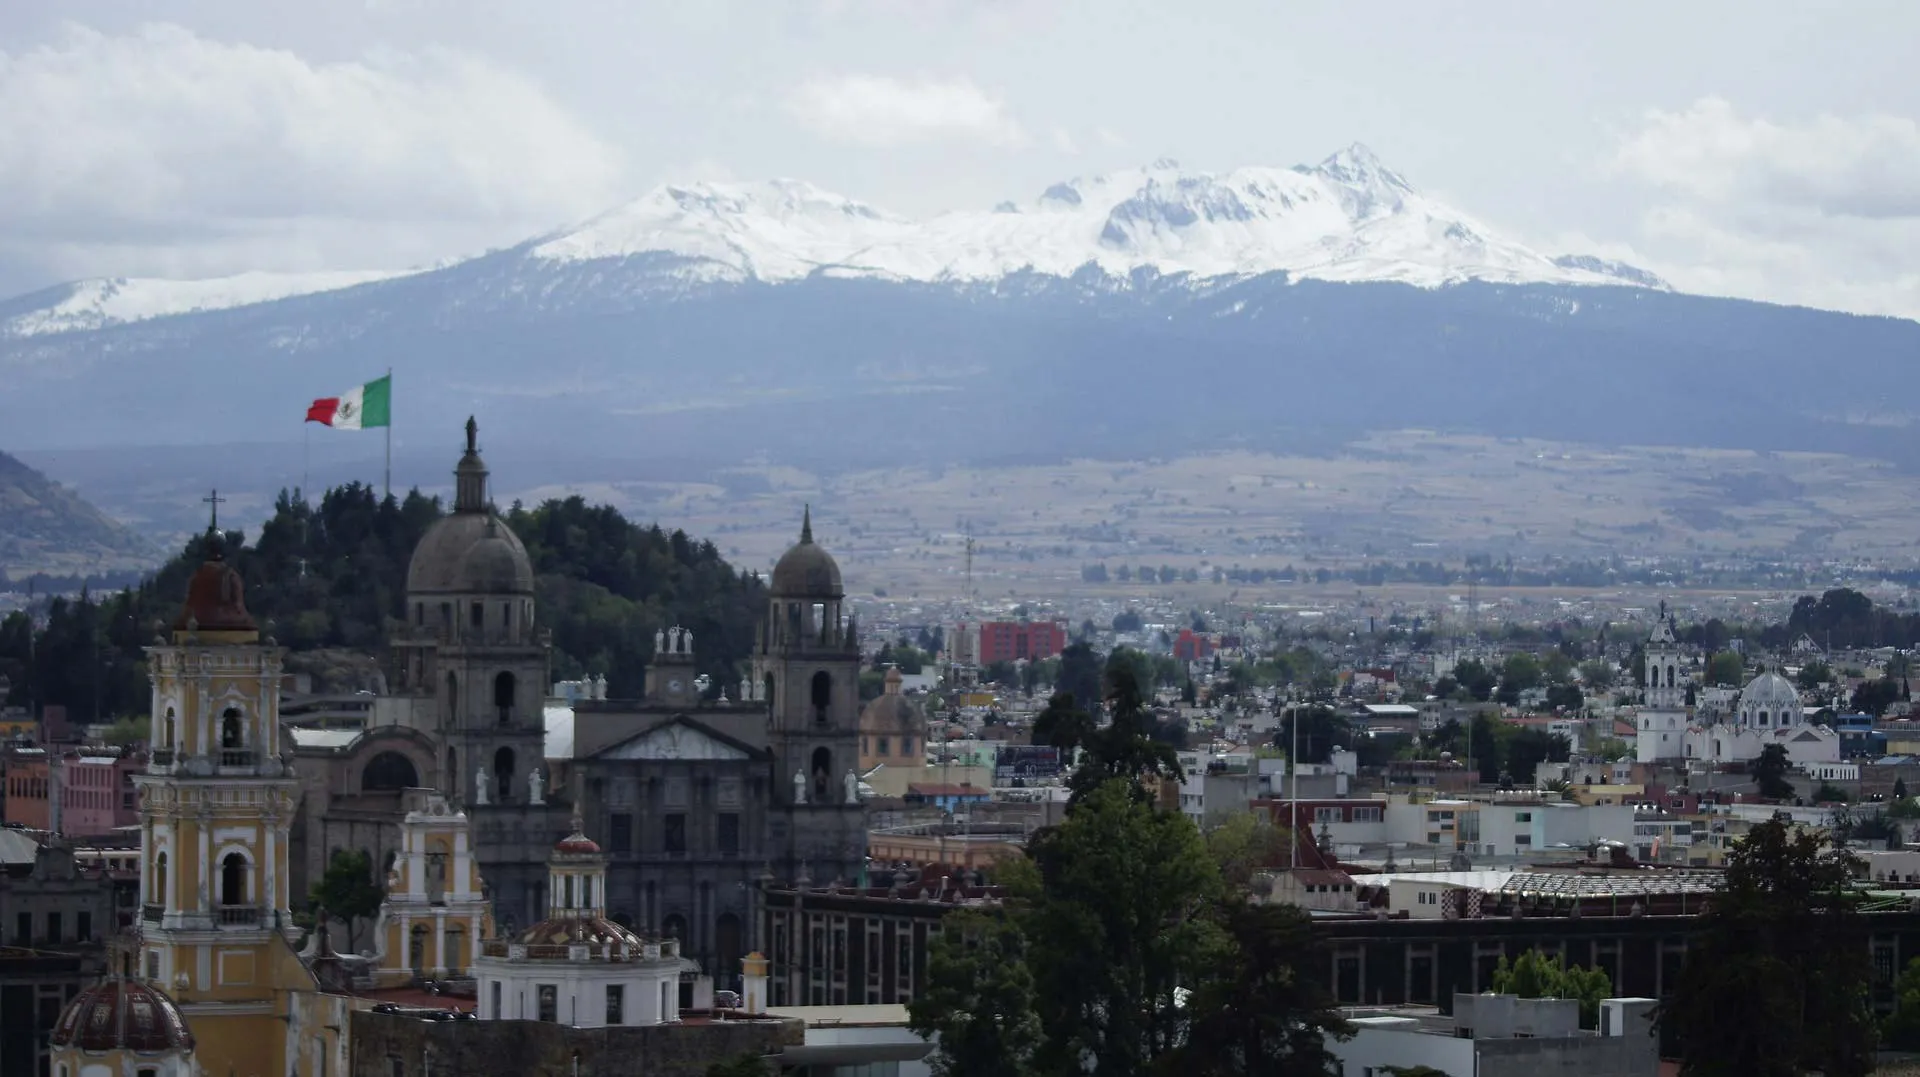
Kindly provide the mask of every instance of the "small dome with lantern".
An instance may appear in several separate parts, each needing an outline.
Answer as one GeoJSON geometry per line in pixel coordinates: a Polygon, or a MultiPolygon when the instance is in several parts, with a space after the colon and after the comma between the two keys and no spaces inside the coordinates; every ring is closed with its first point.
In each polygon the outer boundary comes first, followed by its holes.
{"type": "MultiPolygon", "coordinates": [[[[75,1051],[90,1057],[105,1054],[132,1054],[147,1068],[149,1060],[175,1060],[189,1063],[195,1040],[173,999],[158,987],[123,975],[115,975],[75,995],[60,1014],[50,1041],[57,1055],[75,1051]]],[[[178,1069],[182,1076],[191,1069],[178,1069]]]]}

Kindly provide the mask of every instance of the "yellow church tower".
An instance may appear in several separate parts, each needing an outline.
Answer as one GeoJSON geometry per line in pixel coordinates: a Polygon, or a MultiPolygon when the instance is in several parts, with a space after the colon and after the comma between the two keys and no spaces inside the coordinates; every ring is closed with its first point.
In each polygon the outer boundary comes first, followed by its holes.
{"type": "Polygon", "coordinates": [[[142,889],[140,977],[170,993],[193,1033],[197,1064],[214,1077],[344,1073],[345,998],[319,994],[316,981],[289,944],[297,932],[289,913],[288,837],[300,787],[282,753],[278,706],[283,651],[261,635],[246,608],[241,577],[223,558],[218,535],[210,530],[208,560],[195,572],[168,641],[147,648],[153,691],[150,765],[147,774],[136,776],[142,824],[142,889]]]}

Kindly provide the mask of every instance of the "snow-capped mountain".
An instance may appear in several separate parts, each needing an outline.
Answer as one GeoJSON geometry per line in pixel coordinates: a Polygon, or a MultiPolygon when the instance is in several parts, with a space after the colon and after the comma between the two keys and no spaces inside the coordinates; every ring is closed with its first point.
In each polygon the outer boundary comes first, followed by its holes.
{"type": "Polygon", "coordinates": [[[250,272],[225,277],[190,280],[154,278],[95,278],[56,286],[0,306],[0,316],[7,307],[23,307],[20,313],[0,319],[0,337],[23,337],[92,329],[174,315],[214,311],[347,288],[406,275],[407,271],[327,271],[307,273],[250,272]]]}
{"type": "Polygon", "coordinates": [[[1297,278],[1339,281],[1394,281],[1428,287],[1464,281],[1664,286],[1644,272],[1585,256],[1561,262],[1505,238],[1463,213],[1423,195],[1357,143],[1314,166],[1241,168],[1222,174],[1184,170],[1174,161],[1055,184],[1030,203],[909,220],[801,182],[709,183],[666,187],[531,247],[534,257],[566,264],[665,252],[687,260],[681,271],[688,279],[778,282],[819,274],[928,282],[981,282],[1025,272],[1067,277],[1091,265],[1118,277],[1142,269],[1205,280],[1284,271],[1297,278]]]}
{"type": "MultiPolygon", "coordinates": [[[[1899,383],[1920,351],[1920,323],[1678,294],[1644,271],[1579,252],[1550,258],[1427,195],[1358,146],[1309,167],[1200,173],[1167,162],[1054,184],[1027,203],[913,220],[795,181],[667,186],[573,228],[412,273],[84,283],[0,303],[0,439],[19,449],[297,444],[306,401],[393,370],[397,452],[453,433],[474,414],[509,460],[564,452],[609,476],[632,477],[631,461],[784,460],[825,467],[1108,454],[1124,459],[1220,448],[1326,447],[1359,430],[1413,427],[1628,444],[1695,444],[1786,451],[1856,452],[1920,464],[1906,426],[1839,419],[1834,386],[1899,383]]],[[[286,469],[247,480],[275,488],[304,481],[286,469]]]]}
{"type": "MultiPolygon", "coordinates": [[[[660,284],[782,283],[818,276],[975,285],[1025,273],[1067,278],[1091,268],[1119,279],[1140,270],[1202,283],[1285,271],[1294,280],[1387,281],[1431,287],[1468,281],[1666,287],[1650,273],[1587,255],[1548,257],[1425,195],[1357,143],[1313,166],[1241,168],[1221,174],[1187,170],[1172,161],[1054,184],[1027,204],[1004,203],[991,211],[950,212],[917,222],[795,180],[663,186],[582,224],[522,244],[521,292],[543,293],[542,274],[645,257],[653,263],[636,286],[658,293],[660,284]]],[[[420,272],[249,273],[209,280],[95,279],[64,285],[0,304],[0,338],[35,337],[265,303],[350,288],[420,272]]]]}

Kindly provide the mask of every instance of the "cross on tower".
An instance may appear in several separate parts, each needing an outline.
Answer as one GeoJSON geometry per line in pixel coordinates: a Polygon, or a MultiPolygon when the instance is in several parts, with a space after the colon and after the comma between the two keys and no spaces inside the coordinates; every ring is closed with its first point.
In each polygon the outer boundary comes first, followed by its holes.
{"type": "Polygon", "coordinates": [[[211,514],[209,531],[218,531],[217,513],[219,504],[228,500],[219,496],[216,488],[210,492],[210,496],[201,500],[209,505],[211,514]]]}

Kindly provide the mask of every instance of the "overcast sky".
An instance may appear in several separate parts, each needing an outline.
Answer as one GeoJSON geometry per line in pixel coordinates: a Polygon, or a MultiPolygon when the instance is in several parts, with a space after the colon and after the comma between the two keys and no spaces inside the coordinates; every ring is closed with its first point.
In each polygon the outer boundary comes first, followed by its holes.
{"type": "Polygon", "coordinates": [[[1417,185],[1546,252],[1591,251],[1640,263],[1691,290],[1920,317],[1920,2],[1863,2],[1337,3],[1086,0],[697,0],[75,0],[54,4],[0,1],[0,296],[86,275],[208,276],[251,269],[393,268],[503,245],[598,212],[667,179],[799,177],[902,214],[1030,198],[1055,180],[1171,156],[1196,169],[1309,162],[1359,140],[1417,185]]]}

